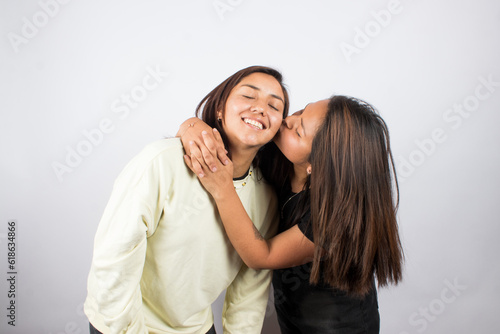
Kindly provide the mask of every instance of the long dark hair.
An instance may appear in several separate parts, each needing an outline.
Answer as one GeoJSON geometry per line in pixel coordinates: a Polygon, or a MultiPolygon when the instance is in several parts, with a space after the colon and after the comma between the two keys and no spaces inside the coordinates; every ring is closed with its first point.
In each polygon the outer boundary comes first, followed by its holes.
{"type": "Polygon", "coordinates": [[[399,199],[399,191],[390,144],[387,125],[372,106],[361,100],[344,96],[335,96],[330,99],[326,116],[313,141],[310,162],[312,166],[312,173],[305,186],[310,194],[311,219],[314,241],[316,246],[310,279],[311,283],[317,283],[321,280],[332,286],[356,295],[365,295],[372,287],[374,274],[380,287],[392,283],[397,284],[402,278],[403,253],[398,231],[396,215],[399,199]]]}
{"type": "MultiPolygon", "coordinates": [[[[211,127],[217,129],[220,133],[226,148],[229,152],[230,148],[227,136],[220,122],[217,121],[217,117],[218,111],[225,112],[225,106],[232,89],[240,83],[242,79],[254,73],[263,73],[274,77],[280,85],[284,96],[284,100],[283,119],[288,115],[289,105],[289,98],[287,90],[284,85],[282,74],[278,71],[272,68],[263,66],[251,66],[240,70],[229,77],[216,87],[201,100],[196,109],[196,116],[200,118],[211,127]]],[[[260,165],[262,150],[259,151],[254,159],[254,165],[260,165]]],[[[227,154],[231,157],[231,151],[227,154]]]]}

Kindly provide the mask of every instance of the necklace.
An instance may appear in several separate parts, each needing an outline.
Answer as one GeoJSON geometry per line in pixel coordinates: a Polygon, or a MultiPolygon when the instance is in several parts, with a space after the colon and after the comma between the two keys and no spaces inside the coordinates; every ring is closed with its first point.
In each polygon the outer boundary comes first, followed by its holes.
{"type": "Polygon", "coordinates": [[[238,189],[242,188],[247,185],[247,180],[252,176],[253,170],[251,169],[249,169],[249,171],[246,176],[243,177],[244,182],[242,182],[241,187],[238,187],[234,186],[234,189],[238,189]]]}
{"type": "Polygon", "coordinates": [[[286,200],[281,209],[281,217],[283,220],[284,216],[284,209],[286,205],[287,205],[289,201],[299,194],[301,193],[299,192],[300,193],[296,193],[291,196],[286,200]]]}

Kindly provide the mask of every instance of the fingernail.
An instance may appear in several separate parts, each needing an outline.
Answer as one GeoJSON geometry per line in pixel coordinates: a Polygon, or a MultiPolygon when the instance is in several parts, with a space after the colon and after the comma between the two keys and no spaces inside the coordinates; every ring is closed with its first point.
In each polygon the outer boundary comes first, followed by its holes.
{"type": "Polygon", "coordinates": [[[229,160],[225,160],[224,163],[224,165],[228,165],[229,164],[229,160]]]}
{"type": "Polygon", "coordinates": [[[189,144],[192,145],[194,144],[194,141],[189,141],[189,144]]]}
{"type": "Polygon", "coordinates": [[[217,132],[219,131],[215,128],[213,128],[214,133],[215,132],[217,132]]]}
{"type": "Polygon", "coordinates": [[[205,174],[202,173],[198,174],[199,179],[200,178],[203,178],[205,176],[203,175],[205,174]]]}
{"type": "Polygon", "coordinates": [[[206,135],[207,133],[204,129],[202,132],[203,135],[206,135]]]}
{"type": "Polygon", "coordinates": [[[216,172],[217,170],[216,166],[215,168],[214,166],[212,169],[212,172],[216,172]]]}

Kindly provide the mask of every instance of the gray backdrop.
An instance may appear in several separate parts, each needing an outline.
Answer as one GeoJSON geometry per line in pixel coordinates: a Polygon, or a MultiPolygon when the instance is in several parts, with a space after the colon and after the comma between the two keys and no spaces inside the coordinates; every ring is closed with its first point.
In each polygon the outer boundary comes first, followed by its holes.
{"type": "MultiPolygon", "coordinates": [[[[499,298],[499,220],[497,213],[500,195],[499,113],[500,95],[500,2],[491,0],[457,1],[364,0],[358,1],[270,1],[257,0],[125,1],[1,0],[0,5],[1,30],[0,123],[0,268],[0,333],[87,333],[87,322],[82,310],[92,252],[93,237],[116,176],[128,161],[149,142],[174,134],[181,121],[192,115],[199,100],[218,83],[237,70],[257,63],[281,69],[291,92],[291,111],[335,93],[360,97],[377,106],[389,126],[400,180],[401,202],[399,214],[401,235],[406,255],[404,283],[379,291],[382,333],[495,333],[498,321],[499,298]],[[15,327],[9,324],[12,306],[15,302],[15,327]],[[9,257],[8,248],[13,240],[16,245],[9,257]]],[[[270,305],[263,333],[278,333],[274,308],[270,305]]],[[[217,328],[222,301],[215,302],[217,328]]]]}

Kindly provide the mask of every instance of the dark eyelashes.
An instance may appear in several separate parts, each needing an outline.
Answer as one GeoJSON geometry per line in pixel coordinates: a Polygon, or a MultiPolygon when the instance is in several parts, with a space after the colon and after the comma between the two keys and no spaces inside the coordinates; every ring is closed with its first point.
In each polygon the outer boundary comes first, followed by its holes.
{"type": "MultiPolygon", "coordinates": [[[[269,108],[270,106],[273,110],[278,111],[279,111],[279,109],[270,104],[269,103],[269,108]]],[[[254,99],[256,98],[249,96],[245,95],[241,95],[245,98],[250,99],[254,99]]]]}

